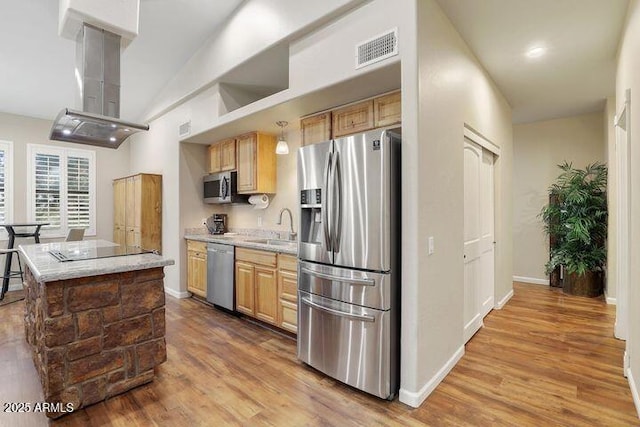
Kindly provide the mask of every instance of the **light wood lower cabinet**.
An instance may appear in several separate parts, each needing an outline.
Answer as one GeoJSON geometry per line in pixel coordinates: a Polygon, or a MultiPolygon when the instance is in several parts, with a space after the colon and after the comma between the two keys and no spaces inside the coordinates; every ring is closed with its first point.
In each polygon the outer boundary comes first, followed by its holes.
{"type": "Polygon", "coordinates": [[[207,288],[207,254],[206,243],[197,241],[187,240],[187,290],[201,297],[206,298],[207,288]]]}
{"type": "Polygon", "coordinates": [[[278,274],[279,313],[279,322],[278,326],[290,332],[297,333],[297,272],[279,269],[278,274]]]}
{"type": "Polygon", "coordinates": [[[274,324],[278,324],[278,299],[277,276],[277,270],[271,267],[255,266],[255,315],[258,319],[268,323],[274,324]]]}
{"type": "Polygon", "coordinates": [[[297,332],[297,259],[293,256],[264,251],[241,248],[236,248],[235,276],[236,296],[236,311],[248,315],[291,332],[297,332]]]}
{"type": "Polygon", "coordinates": [[[250,263],[241,261],[236,261],[235,266],[235,280],[236,302],[236,311],[253,316],[255,312],[255,287],[254,283],[255,269],[254,265],[250,263]]]}
{"type": "Polygon", "coordinates": [[[236,248],[235,278],[236,292],[236,310],[242,313],[272,324],[277,324],[277,283],[276,254],[271,252],[240,248],[236,248]]]}

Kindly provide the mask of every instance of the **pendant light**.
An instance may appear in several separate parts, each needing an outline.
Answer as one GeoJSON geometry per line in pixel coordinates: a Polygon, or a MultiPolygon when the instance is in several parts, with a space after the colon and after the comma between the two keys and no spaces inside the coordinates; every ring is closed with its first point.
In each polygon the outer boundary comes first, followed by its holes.
{"type": "Polygon", "coordinates": [[[276,147],[276,154],[281,155],[285,155],[289,153],[289,148],[284,136],[284,127],[288,126],[288,121],[277,121],[276,123],[281,129],[281,134],[276,147]]]}

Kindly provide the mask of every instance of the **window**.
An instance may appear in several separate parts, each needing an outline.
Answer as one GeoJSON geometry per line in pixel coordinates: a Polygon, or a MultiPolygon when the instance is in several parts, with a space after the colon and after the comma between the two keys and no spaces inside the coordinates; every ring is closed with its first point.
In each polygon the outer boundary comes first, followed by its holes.
{"type": "MultiPolygon", "coordinates": [[[[12,166],[13,161],[12,154],[12,143],[7,141],[0,141],[0,223],[8,223],[12,221],[13,213],[13,208],[12,189],[13,185],[12,166]]],[[[6,232],[2,228],[1,236],[6,237],[6,232]]]]}
{"type": "Polygon", "coordinates": [[[30,199],[28,215],[30,221],[50,223],[44,227],[42,235],[46,237],[65,237],[70,228],[86,228],[85,235],[95,235],[95,152],[86,150],[79,150],[28,144],[28,153],[29,195],[30,199]]]}

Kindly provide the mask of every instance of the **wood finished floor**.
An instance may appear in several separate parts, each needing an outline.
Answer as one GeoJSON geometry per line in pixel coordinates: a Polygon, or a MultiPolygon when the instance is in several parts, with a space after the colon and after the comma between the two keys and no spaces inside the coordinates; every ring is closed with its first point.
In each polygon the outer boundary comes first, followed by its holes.
{"type": "MultiPolygon", "coordinates": [[[[298,362],[295,356],[295,342],[291,339],[219,312],[193,300],[178,300],[167,296],[167,336],[168,362],[159,367],[155,382],[52,422],[55,426],[188,426],[257,425],[289,426],[306,425],[365,426],[373,425],[494,426],[621,426],[640,425],[626,379],[622,375],[623,342],[612,338],[615,309],[601,300],[567,296],[543,286],[515,283],[515,295],[503,310],[492,311],[485,319],[485,325],[467,345],[464,357],[419,409],[413,409],[396,401],[386,402],[366,395],[329,379],[298,362]]],[[[24,306],[20,301],[0,308],[0,402],[41,402],[43,397],[24,337],[22,318],[24,306]]],[[[0,414],[0,426],[40,426],[48,423],[43,414],[0,414]]]]}

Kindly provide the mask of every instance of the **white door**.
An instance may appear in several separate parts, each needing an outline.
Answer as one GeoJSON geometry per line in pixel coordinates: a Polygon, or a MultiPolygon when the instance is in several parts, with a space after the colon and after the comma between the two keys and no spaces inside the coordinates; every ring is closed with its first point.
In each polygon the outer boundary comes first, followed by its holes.
{"type": "Polygon", "coordinates": [[[480,187],[480,219],[481,239],[480,256],[481,260],[480,309],[482,317],[486,316],[490,312],[494,305],[494,284],[495,280],[494,259],[494,248],[495,244],[494,231],[494,155],[486,149],[482,149],[482,161],[480,175],[481,180],[480,187]]]}
{"type": "Polygon", "coordinates": [[[464,151],[464,341],[468,341],[482,325],[482,320],[493,306],[494,280],[494,193],[493,154],[465,138],[464,151]]]}

